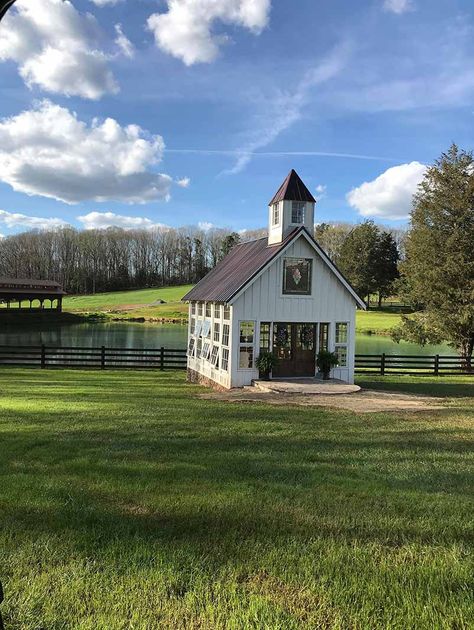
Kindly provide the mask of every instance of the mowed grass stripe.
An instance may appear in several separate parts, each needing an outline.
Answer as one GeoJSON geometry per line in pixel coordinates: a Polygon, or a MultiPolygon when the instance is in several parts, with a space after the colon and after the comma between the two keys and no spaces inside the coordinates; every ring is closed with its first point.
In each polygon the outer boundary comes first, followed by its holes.
{"type": "Polygon", "coordinates": [[[451,399],[444,410],[429,413],[357,415],[328,409],[290,408],[200,400],[198,387],[186,384],[181,373],[42,371],[1,369],[0,424],[0,502],[1,506],[0,563],[7,601],[2,606],[7,627],[16,629],[283,628],[469,628],[474,615],[472,584],[473,399],[451,399]]]}

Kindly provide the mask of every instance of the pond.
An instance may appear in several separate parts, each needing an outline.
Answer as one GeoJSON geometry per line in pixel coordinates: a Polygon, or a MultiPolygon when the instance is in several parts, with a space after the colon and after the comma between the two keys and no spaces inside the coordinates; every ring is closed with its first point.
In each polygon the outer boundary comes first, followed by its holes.
{"type": "MultiPolygon", "coordinates": [[[[29,325],[2,324],[0,330],[0,345],[22,346],[27,345],[66,346],[105,347],[130,348],[158,348],[162,346],[175,349],[186,348],[187,326],[165,325],[127,322],[105,323],[58,324],[48,323],[29,325]]],[[[356,337],[356,354],[385,354],[416,355],[452,355],[456,353],[446,344],[436,346],[422,346],[404,342],[397,344],[387,336],[359,334],[356,337]]]]}

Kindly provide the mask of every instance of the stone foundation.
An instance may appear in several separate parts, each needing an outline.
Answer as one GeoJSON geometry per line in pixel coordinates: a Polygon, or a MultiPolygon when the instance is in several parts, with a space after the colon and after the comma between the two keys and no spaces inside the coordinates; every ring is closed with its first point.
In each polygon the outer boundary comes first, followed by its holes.
{"type": "Polygon", "coordinates": [[[221,385],[217,383],[211,379],[188,367],[187,370],[187,381],[191,383],[197,384],[212,388],[216,391],[221,392],[226,392],[230,390],[221,385]]]}

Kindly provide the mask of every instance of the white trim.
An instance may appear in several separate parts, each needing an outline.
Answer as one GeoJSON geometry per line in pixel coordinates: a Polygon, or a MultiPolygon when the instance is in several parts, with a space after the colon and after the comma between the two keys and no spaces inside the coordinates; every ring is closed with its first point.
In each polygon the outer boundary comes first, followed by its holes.
{"type": "Polygon", "coordinates": [[[367,306],[341,274],[316,242],[310,237],[305,228],[303,228],[295,234],[278,254],[277,256],[269,260],[257,273],[253,278],[237,290],[233,297],[226,303],[233,305],[240,296],[273,264],[284,255],[286,251],[300,236],[304,236],[309,244],[310,244],[322,260],[329,268],[352,296],[361,309],[366,310],[367,306]]]}

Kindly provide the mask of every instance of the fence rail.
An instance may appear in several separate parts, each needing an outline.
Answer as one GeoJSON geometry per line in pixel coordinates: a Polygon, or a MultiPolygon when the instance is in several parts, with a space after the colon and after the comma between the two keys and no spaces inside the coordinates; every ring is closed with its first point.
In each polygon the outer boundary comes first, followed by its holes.
{"type": "Polygon", "coordinates": [[[0,366],[12,366],[48,368],[66,367],[106,369],[111,368],[117,369],[124,368],[145,368],[162,370],[171,369],[186,369],[187,359],[185,349],[171,349],[163,347],[152,349],[122,348],[106,348],[105,346],[92,348],[79,346],[73,347],[58,347],[41,345],[43,346],[0,346],[0,366]]]}
{"type": "Polygon", "coordinates": [[[465,360],[458,356],[428,355],[392,355],[386,354],[374,355],[356,354],[355,359],[355,370],[356,374],[389,375],[433,375],[437,376],[452,375],[474,375],[474,371],[470,369],[465,360]]]}
{"type": "MultiPolygon", "coordinates": [[[[43,369],[65,367],[108,369],[134,368],[163,370],[172,369],[187,369],[187,353],[185,349],[171,349],[163,347],[153,349],[92,347],[78,346],[73,347],[39,346],[0,346],[0,366],[38,367],[43,369]]],[[[419,355],[355,354],[355,370],[356,374],[377,375],[434,375],[438,376],[451,375],[474,375],[474,373],[459,356],[444,356],[440,355],[424,356],[419,355]]]]}

